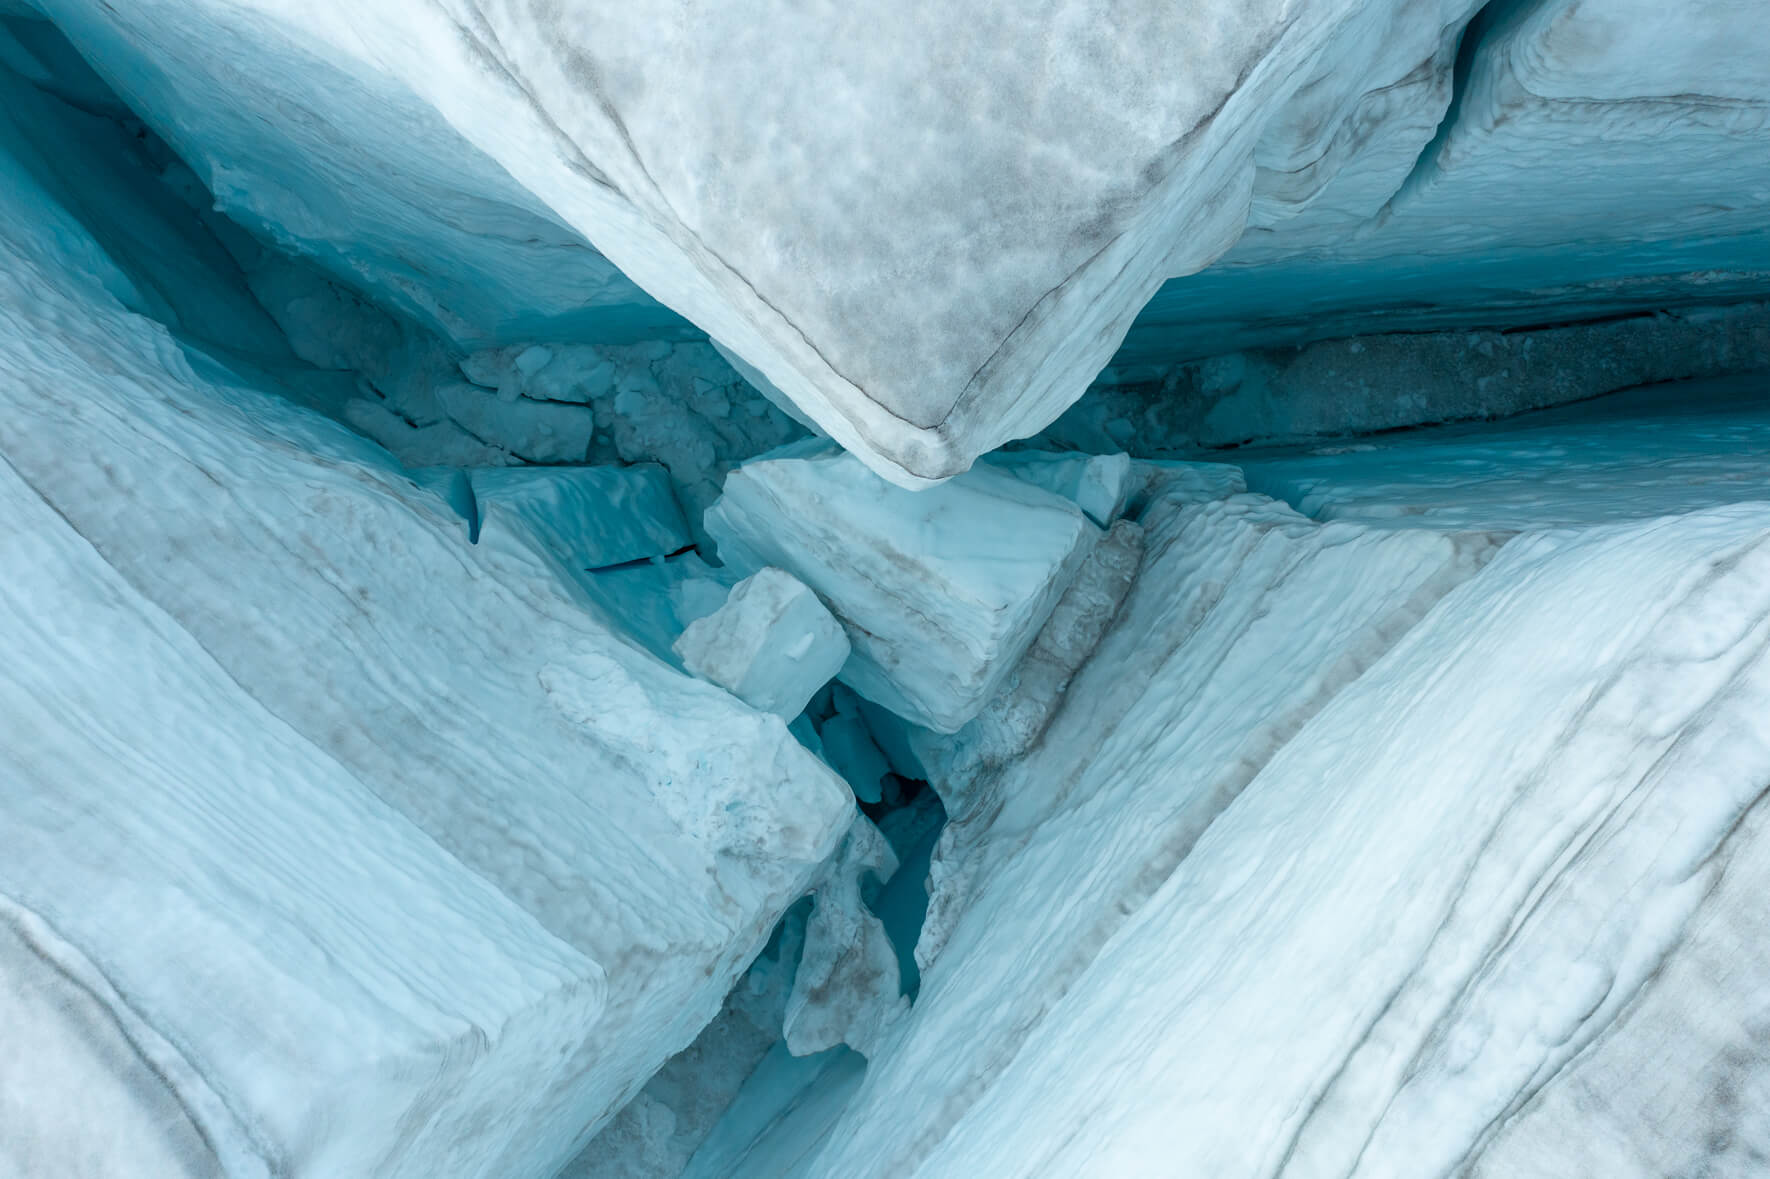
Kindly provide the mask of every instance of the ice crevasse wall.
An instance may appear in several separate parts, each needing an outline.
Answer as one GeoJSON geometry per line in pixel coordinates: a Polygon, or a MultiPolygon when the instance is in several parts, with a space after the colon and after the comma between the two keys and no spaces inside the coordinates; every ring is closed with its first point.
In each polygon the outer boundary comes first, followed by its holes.
{"type": "Polygon", "coordinates": [[[1770,16],[1756,0],[1255,0],[686,5],[658,0],[0,0],[0,635],[0,1175],[530,1176],[1757,1175],[1770,1168],[1770,954],[1763,799],[1770,769],[1770,16]]]}

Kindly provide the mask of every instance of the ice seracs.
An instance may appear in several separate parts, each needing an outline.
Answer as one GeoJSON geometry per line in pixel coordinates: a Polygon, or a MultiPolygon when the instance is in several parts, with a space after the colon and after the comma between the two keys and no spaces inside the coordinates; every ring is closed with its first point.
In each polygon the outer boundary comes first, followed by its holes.
{"type": "Polygon", "coordinates": [[[850,643],[845,631],[809,588],[781,568],[766,567],[738,582],[719,609],[690,623],[673,645],[688,671],[721,685],[752,706],[790,720],[802,713],[813,694],[839,672],[849,657],[850,643]]]}
{"type": "Polygon", "coordinates": [[[707,513],[706,526],[727,565],[746,571],[778,565],[811,586],[847,628],[854,651],[839,677],[855,691],[907,719],[945,733],[958,729],[991,698],[1035,636],[1100,533],[1072,502],[986,465],[923,493],[911,492],[884,480],[852,456],[815,441],[747,463],[728,477],[722,497],[707,513]]]}
{"type": "MultiPolygon", "coordinates": [[[[460,518],[463,480],[415,480],[377,446],[241,377],[120,304],[107,288],[127,289],[102,244],[0,142],[0,490],[15,521],[0,619],[6,649],[31,655],[0,677],[6,715],[0,888],[9,1002],[35,1038],[7,1060],[1,1155],[32,1173],[164,1165],[168,1173],[550,1176],[717,1012],[725,992],[841,839],[853,806],[847,789],[779,724],[642,652],[585,594],[570,565],[601,537],[640,536],[643,549],[674,542],[656,473],[534,475],[493,488],[477,545],[460,518]],[[92,1081],[120,1116],[106,1120],[69,1090],[92,1081]],[[555,531],[521,526],[544,502],[555,531]]],[[[220,282],[191,296],[228,297],[220,282]]]]}
{"type": "MultiPolygon", "coordinates": [[[[191,160],[222,203],[247,223],[393,302],[463,348],[670,330],[636,283],[706,332],[807,417],[886,476],[911,486],[957,474],[999,443],[1037,431],[1078,397],[1164,279],[1204,268],[1245,236],[1299,224],[1288,251],[1301,255],[1321,233],[1370,229],[1409,183],[1451,104],[1457,40],[1478,6],[1470,0],[1169,5],[1139,2],[1044,6],[871,4],[860,35],[855,14],[773,4],[677,22],[665,1],[576,0],[559,6],[390,4],[365,17],[340,1],[149,0],[124,10],[92,0],[45,0],[44,7],[107,78],[191,160]],[[819,184],[780,184],[782,169],[819,177],[819,184]]],[[[1692,94],[1678,68],[1634,69],[1640,46],[1629,40],[1606,57],[1618,111],[1674,76],[1692,94]]],[[[1749,25],[1734,0],[1711,0],[1696,13],[1637,13],[1683,47],[1701,27],[1749,25]]],[[[1715,97],[1751,104],[1761,98],[1742,69],[1730,68],[1715,97]]],[[[1577,77],[1583,40],[1575,34],[1550,47],[1577,77]]],[[[1717,129],[1729,144],[1753,136],[1749,118],[1717,129]]]]}

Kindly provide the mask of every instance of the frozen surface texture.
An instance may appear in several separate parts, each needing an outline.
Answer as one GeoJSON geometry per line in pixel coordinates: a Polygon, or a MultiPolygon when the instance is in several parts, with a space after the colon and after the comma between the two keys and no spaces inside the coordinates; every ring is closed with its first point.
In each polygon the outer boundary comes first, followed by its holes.
{"type": "MultiPolygon", "coordinates": [[[[1525,119],[1505,82],[1559,100],[1558,81],[1594,70],[1621,78],[1590,116],[1543,115],[1545,152],[1579,137],[1652,136],[1629,106],[1701,58],[1700,30],[1752,23],[1738,0],[1652,15],[1676,62],[1641,70],[1638,38],[1594,63],[1590,36],[1541,32],[1589,18],[1570,4],[1544,5],[1522,31],[1483,31],[1486,69],[1452,105],[1457,45],[1475,0],[1173,5],[1126,0],[1053,0],[1034,9],[922,2],[679,14],[672,2],[407,0],[365,11],[337,0],[155,0],[121,9],[92,0],[49,0],[48,9],[125,97],[154,120],[239,217],[466,345],[660,328],[656,308],[608,263],[695,323],[845,446],[905,484],[952,476],[999,442],[1036,431],[1078,396],[1163,279],[1203,268],[1249,233],[1284,235],[1290,252],[1377,222],[1397,196],[1421,185],[1422,152],[1448,187],[1481,200],[1480,125],[1525,119]],[[1461,133],[1435,140],[1448,109],[1461,133]]],[[[1702,87],[1740,107],[1699,134],[1749,141],[1760,96],[1742,65],[1702,87]]],[[[1609,175],[1597,164],[1568,170],[1590,186],[1609,175]]],[[[1727,43],[1734,60],[1748,61],[1754,44],[1727,43]]]]}
{"type": "Polygon", "coordinates": [[[270,0],[153,0],[117,6],[95,0],[59,0],[41,6],[123,97],[179,150],[230,216],[464,346],[563,335],[627,339],[686,327],[648,298],[491,154],[464,137],[425,89],[464,84],[463,100],[481,100],[497,86],[436,8],[412,1],[365,10],[351,5],[270,0]]]}
{"type": "Polygon", "coordinates": [[[718,610],[689,624],[673,645],[689,671],[726,688],[752,706],[790,721],[804,711],[813,694],[840,671],[850,654],[850,642],[842,627],[808,587],[785,571],[768,566],[738,582],[718,610]]]}
{"type": "Polygon", "coordinates": [[[840,678],[862,695],[917,723],[947,733],[959,728],[991,698],[1035,636],[1100,533],[1070,500],[985,465],[926,492],[911,492],[887,482],[853,457],[812,444],[778,457],[766,456],[733,472],[705,522],[727,564],[747,572],[771,565],[788,570],[815,590],[848,630],[854,651],[840,678]]]}
{"type": "Polygon", "coordinates": [[[1285,500],[1314,518],[1355,520],[1409,527],[1520,529],[1646,517],[1747,500],[1770,500],[1770,413],[1770,373],[1753,376],[1664,385],[1627,392],[1584,406],[1545,412],[1485,426],[1461,426],[1369,439],[1303,456],[1251,457],[1242,466],[1250,488],[1285,500]]]}
{"type": "Polygon", "coordinates": [[[1564,322],[1678,305],[1762,296],[1770,267],[1770,75],[1770,26],[1756,0],[1703,0],[1673,5],[1646,0],[1528,0],[1490,4],[1463,36],[1454,101],[1445,122],[1377,217],[1352,231],[1323,236],[1299,222],[1251,232],[1209,271],[1171,282],[1153,299],[1127,340],[1121,361],[1211,355],[1248,346],[1401,330],[1564,322]]]}
{"type": "Polygon", "coordinates": [[[910,1007],[901,994],[896,956],[884,927],[865,902],[899,869],[898,857],[869,818],[858,812],[844,841],[817,884],[814,906],[806,927],[804,949],[784,1013],[784,1041],[793,1056],[811,1055],[844,1043],[865,1055],[872,1054],[877,1038],[910,1007]]]}
{"type": "Polygon", "coordinates": [[[1749,1165],[1765,1107],[1761,1027],[1768,975],[1752,939],[1765,856],[1758,803],[1770,778],[1770,747],[1754,720],[1770,703],[1770,449],[1761,383],[1649,390],[1500,427],[1418,435],[1333,455],[1249,463],[1254,486],[1330,464],[1302,501],[1321,523],[1201,467],[1139,464],[1151,488],[1139,576],[1039,739],[975,774],[935,853],[916,1007],[882,1039],[848,1105],[811,1154],[759,1161],[743,1175],[1661,1175],[1749,1165]]]}
{"type": "Polygon", "coordinates": [[[1203,448],[1294,442],[1465,420],[1491,419],[1580,401],[1651,383],[1752,373],[1770,368],[1770,303],[1750,302],[1526,329],[1404,332],[1321,340],[1296,348],[1270,348],[1218,355],[1193,363],[1112,369],[1040,436],[1039,442],[1096,451],[1126,448],[1139,455],[1191,452],[1203,448]]]}
{"type": "MultiPolygon", "coordinates": [[[[0,619],[10,653],[4,695],[0,969],[7,979],[4,1164],[35,1174],[164,1166],[169,1173],[548,1176],[716,1013],[727,989],[840,840],[852,809],[847,790],[780,724],[638,652],[578,593],[565,549],[511,511],[472,545],[458,513],[374,446],[209,364],[201,372],[163,328],[126,310],[108,291],[124,273],[19,157],[0,156],[0,489],[10,521],[0,619]],[[97,1092],[115,1121],[54,1093],[97,1092]]],[[[607,511],[643,511],[612,495],[607,511]]]]}
{"type": "Polygon", "coordinates": [[[677,553],[692,543],[664,470],[656,465],[628,467],[545,467],[480,469],[463,476],[472,493],[472,523],[475,537],[507,528],[525,528],[545,549],[574,570],[588,570],[677,553]]]}

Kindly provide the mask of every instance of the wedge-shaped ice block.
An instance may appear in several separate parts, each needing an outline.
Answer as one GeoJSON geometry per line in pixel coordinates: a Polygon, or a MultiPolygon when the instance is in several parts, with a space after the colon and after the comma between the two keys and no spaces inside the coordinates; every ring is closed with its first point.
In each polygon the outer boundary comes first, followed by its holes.
{"type": "Polygon", "coordinates": [[[7,735],[0,743],[0,1014],[0,1172],[21,1175],[379,1175],[488,1174],[515,1134],[544,1133],[531,1114],[583,1086],[573,1058],[588,1045],[606,1001],[603,971],[385,802],[340,763],[255,701],[193,638],[136,589],[9,467],[0,465],[0,501],[11,524],[0,542],[0,642],[9,654],[0,694],[7,735]]]}
{"type": "Polygon", "coordinates": [[[470,474],[478,531],[507,527],[506,516],[517,516],[535,538],[571,569],[582,571],[676,553],[692,544],[674,495],[666,471],[653,463],[624,467],[513,467],[476,469],[470,474]]]}
{"type": "Polygon", "coordinates": [[[787,572],[769,566],[739,581],[719,610],[690,623],[673,646],[688,670],[724,687],[754,707],[790,720],[802,713],[812,696],[841,670],[850,653],[850,641],[840,625],[809,588],[787,572]]]}
{"type": "Polygon", "coordinates": [[[956,731],[990,699],[1035,636],[1100,533],[1071,501],[984,465],[926,492],[911,492],[885,481],[851,455],[812,446],[799,445],[788,457],[762,458],[729,475],[723,496],[707,513],[706,526],[727,562],[746,572],[775,564],[811,586],[847,628],[854,651],[840,678],[862,695],[917,723],[942,732],[956,731]]]}

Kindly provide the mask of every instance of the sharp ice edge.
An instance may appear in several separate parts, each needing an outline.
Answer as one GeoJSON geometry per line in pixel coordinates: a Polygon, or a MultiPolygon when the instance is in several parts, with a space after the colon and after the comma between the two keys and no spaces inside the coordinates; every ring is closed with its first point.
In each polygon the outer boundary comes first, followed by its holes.
{"type": "Polygon", "coordinates": [[[656,4],[342,6],[334,0],[0,0],[0,567],[0,778],[0,1060],[0,1172],[30,1174],[821,1176],[1750,1173],[1764,1151],[1763,789],[1770,780],[1770,460],[1765,29],[1749,0],[1595,7],[1569,0],[1084,6],[1049,21],[984,6],[880,8],[864,39],[780,5],[668,21],[656,4]]]}

